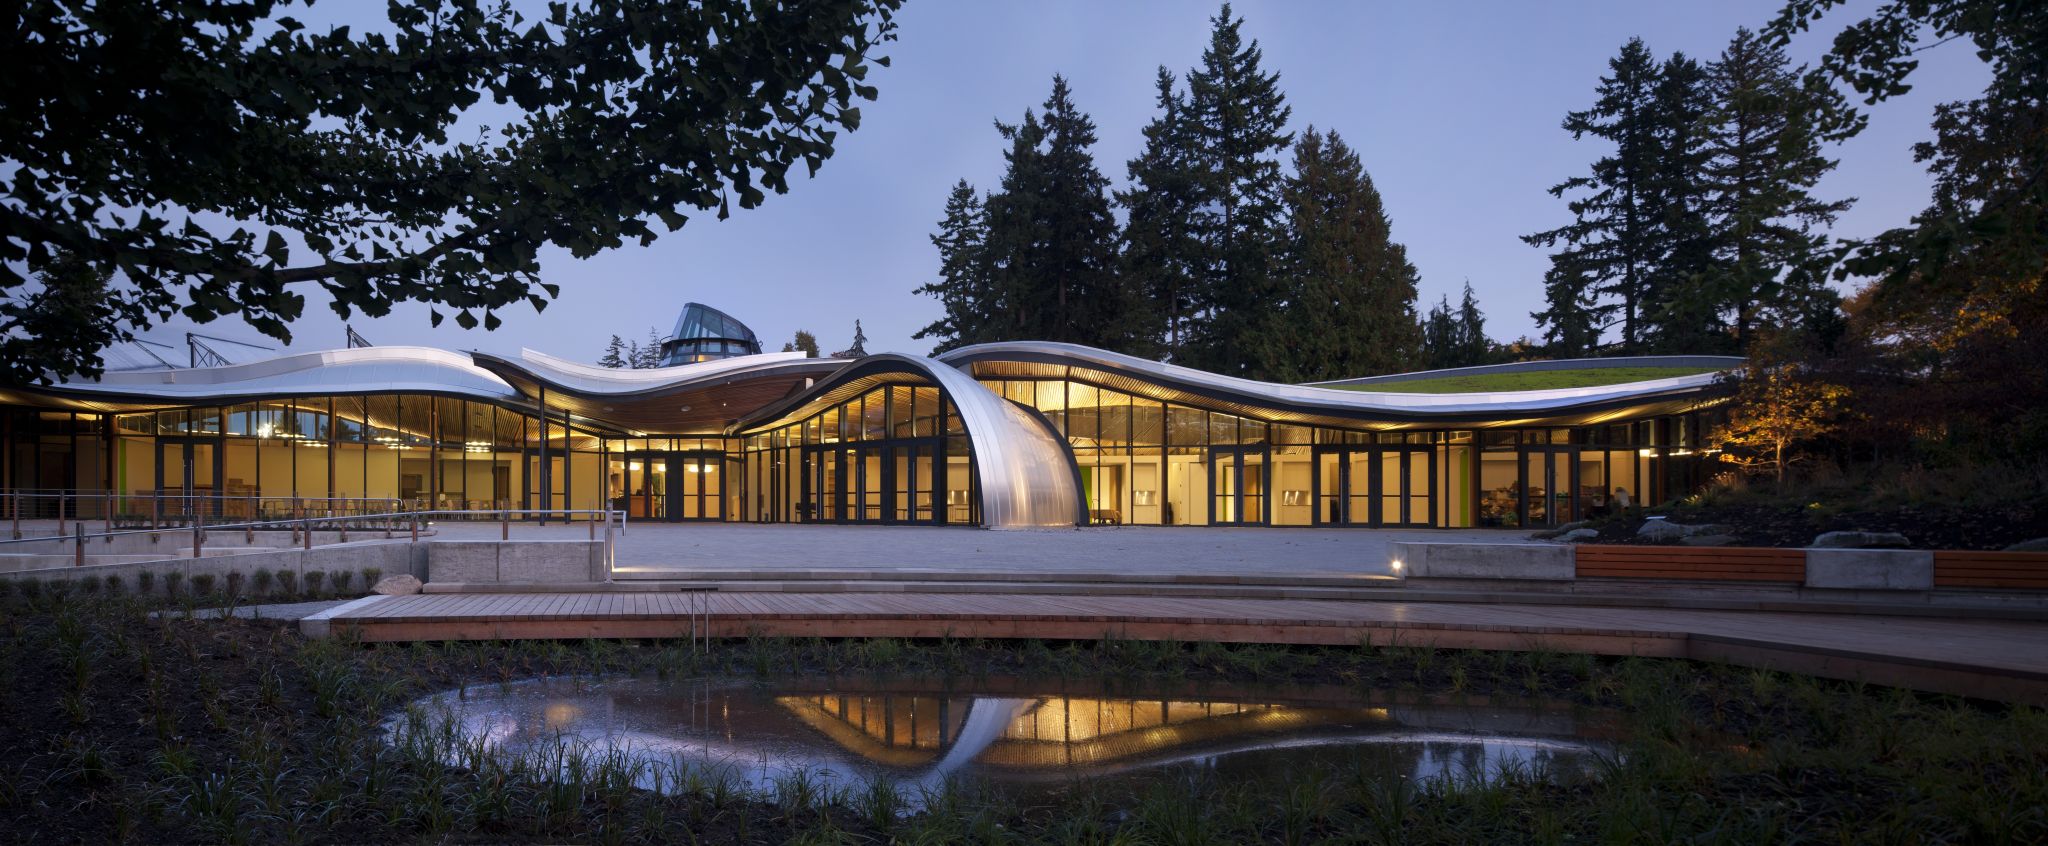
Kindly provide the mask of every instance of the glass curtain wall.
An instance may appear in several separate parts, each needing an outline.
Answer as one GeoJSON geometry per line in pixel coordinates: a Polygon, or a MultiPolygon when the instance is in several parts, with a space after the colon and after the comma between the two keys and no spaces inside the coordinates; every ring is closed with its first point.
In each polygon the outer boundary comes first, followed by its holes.
{"type": "Polygon", "coordinates": [[[744,469],[731,475],[746,480],[738,520],[906,524],[978,524],[979,500],[968,436],[953,405],[936,386],[889,383],[800,420],[744,438],[744,469]]]}
{"type": "MultiPolygon", "coordinates": [[[[63,414],[65,426],[37,425],[33,441],[7,434],[9,489],[96,490],[95,516],[108,509],[125,524],[148,524],[199,512],[214,517],[281,519],[295,515],[378,513],[398,509],[486,510],[521,507],[523,452],[538,452],[538,417],[485,402],[421,395],[370,394],[268,400],[225,406],[114,415],[63,414]],[[56,433],[82,426],[86,433],[67,432],[61,450],[25,461],[12,453],[54,441],[56,433]],[[59,471],[81,477],[64,484],[24,484],[23,473],[51,475],[59,471]]],[[[577,496],[597,503],[597,436],[556,423],[551,451],[568,450],[568,471],[554,486],[569,496],[554,507],[579,507],[577,496]]],[[[0,409],[6,423],[19,423],[20,413],[0,409]]]]}

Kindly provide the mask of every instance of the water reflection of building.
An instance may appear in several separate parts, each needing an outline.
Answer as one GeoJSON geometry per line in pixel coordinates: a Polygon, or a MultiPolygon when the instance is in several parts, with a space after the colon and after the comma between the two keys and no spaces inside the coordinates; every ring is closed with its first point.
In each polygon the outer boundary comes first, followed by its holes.
{"type": "Polygon", "coordinates": [[[847,751],[877,764],[899,767],[918,767],[935,763],[963,742],[979,746],[970,755],[976,764],[989,768],[1023,770],[1129,763],[1157,756],[1179,757],[1264,736],[1339,727],[1353,730],[1391,724],[1385,708],[1339,708],[1248,703],[1058,697],[1015,699],[974,699],[927,696],[837,694],[777,697],[776,703],[847,751]],[[986,738],[962,737],[972,709],[989,707],[1007,710],[997,732],[986,738]]]}

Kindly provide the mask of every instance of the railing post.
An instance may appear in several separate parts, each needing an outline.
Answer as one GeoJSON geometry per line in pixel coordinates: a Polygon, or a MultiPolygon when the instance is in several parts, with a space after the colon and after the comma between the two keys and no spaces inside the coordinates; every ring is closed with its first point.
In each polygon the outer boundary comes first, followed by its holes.
{"type": "Polygon", "coordinates": [[[17,540],[22,537],[20,526],[20,491],[14,491],[9,498],[12,515],[12,538],[17,540]]]}
{"type": "Polygon", "coordinates": [[[107,533],[106,542],[111,543],[112,521],[112,513],[114,509],[114,498],[111,492],[105,494],[103,505],[103,531],[107,533]]]}
{"type": "Polygon", "coordinates": [[[301,534],[304,550],[310,550],[313,546],[312,537],[313,531],[311,525],[304,525],[304,530],[301,534]]]}
{"type": "Polygon", "coordinates": [[[501,541],[509,540],[509,513],[500,511],[501,523],[501,541]]]}
{"type": "Polygon", "coordinates": [[[195,562],[203,558],[203,535],[201,527],[202,517],[195,515],[192,533],[192,545],[193,553],[192,557],[195,562]]]}
{"type": "Polygon", "coordinates": [[[343,517],[337,522],[338,534],[338,543],[347,543],[347,518],[343,517]]]}
{"type": "Polygon", "coordinates": [[[65,507],[68,494],[59,493],[57,514],[58,528],[58,534],[61,535],[67,533],[65,515],[65,507]]]}
{"type": "Polygon", "coordinates": [[[84,542],[82,524],[75,524],[76,533],[74,543],[74,566],[82,566],[84,562],[84,554],[83,550],[84,542]]]}
{"type": "Polygon", "coordinates": [[[411,541],[416,544],[419,542],[419,521],[417,511],[411,514],[410,528],[411,532],[411,541]]]}
{"type": "Polygon", "coordinates": [[[162,495],[160,489],[153,489],[151,496],[151,528],[153,533],[160,528],[161,514],[161,503],[162,495]]]}

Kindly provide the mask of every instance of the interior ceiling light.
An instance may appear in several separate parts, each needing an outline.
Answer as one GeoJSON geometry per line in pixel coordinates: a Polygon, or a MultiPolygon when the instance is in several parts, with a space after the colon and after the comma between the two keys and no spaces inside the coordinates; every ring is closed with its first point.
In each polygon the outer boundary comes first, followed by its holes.
{"type": "Polygon", "coordinates": [[[691,406],[685,405],[684,406],[680,406],[679,410],[682,412],[687,412],[691,410],[691,406]]]}

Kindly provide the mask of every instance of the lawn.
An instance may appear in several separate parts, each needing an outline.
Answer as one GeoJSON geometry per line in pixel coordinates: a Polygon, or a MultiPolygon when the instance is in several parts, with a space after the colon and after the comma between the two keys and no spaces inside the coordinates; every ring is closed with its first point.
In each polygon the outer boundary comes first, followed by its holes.
{"type": "Polygon", "coordinates": [[[1447,393],[1515,391],[1590,387],[1663,379],[1709,372],[1714,368],[1673,366],[1655,367],[1585,368],[1574,369],[1465,375],[1376,384],[1327,386],[1348,390],[1405,393],[1447,393]]]}

